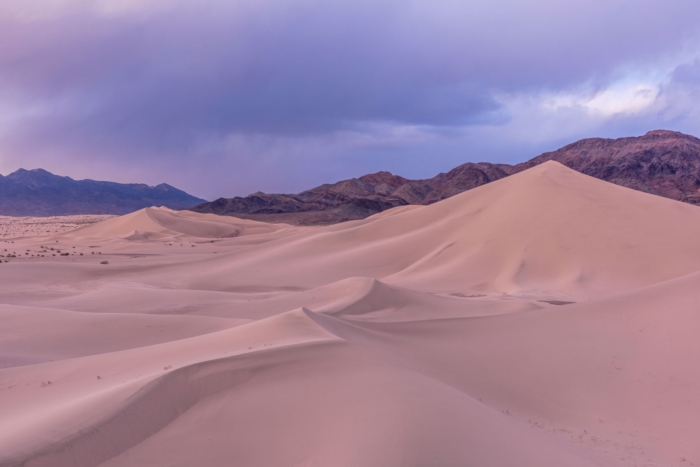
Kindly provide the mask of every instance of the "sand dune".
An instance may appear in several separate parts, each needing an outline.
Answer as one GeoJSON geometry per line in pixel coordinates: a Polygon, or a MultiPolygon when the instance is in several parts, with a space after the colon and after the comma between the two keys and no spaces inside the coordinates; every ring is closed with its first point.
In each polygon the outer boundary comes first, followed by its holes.
{"type": "MultiPolygon", "coordinates": [[[[119,380],[138,373],[142,385],[113,408],[95,417],[93,402],[84,396],[75,401],[65,400],[74,393],[61,385],[80,386],[75,374],[66,383],[59,378],[41,389],[59,393],[52,405],[44,399],[41,414],[51,414],[52,407],[86,403],[78,433],[62,437],[61,429],[54,428],[46,436],[57,440],[40,449],[28,449],[29,455],[17,451],[4,462],[7,466],[26,458],[25,466],[96,465],[111,458],[105,465],[163,464],[170,465],[217,465],[237,458],[247,465],[269,465],[310,461],[319,465],[398,465],[407,454],[420,466],[428,462],[457,466],[465,457],[504,465],[517,458],[521,465],[594,465],[574,450],[485,407],[464,394],[423,375],[390,364],[331,335],[305,316],[304,312],[296,311],[258,322],[250,329],[237,328],[215,334],[212,339],[196,338],[173,345],[154,346],[139,352],[140,368],[128,368],[136,351],[115,353],[106,358],[81,362],[79,373],[101,372],[103,379],[92,384],[104,384],[122,395],[119,380]],[[236,355],[227,358],[221,354],[224,342],[233,340],[248,346],[248,352],[231,349],[236,355]],[[165,354],[168,362],[179,362],[172,371],[145,370],[156,360],[163,361],[165,354]],[[213,442],[225,448],[207,452],[201,445],[213,442]],[[268,442],[286,447],[279,450],[264,449],[268,442]],[[373,420],[370,426],[362,420],[373,420]]],[[[59,363],[44,369],[44,373],[64,372],[71,362],[59,363]]],[[[71,407],[74,419],[81,413],[78,407],[71,407]]],[[[29,425],[28,430],[36,437],[36,426],[29,425]]],[[[19,450],[5,446],[5,454],[19,450]]]]}
{"type": "Polygon", "coordinates": [[[74,230],[67,235],[78,238],[122,238],[130,240],[145,240],[164,239],[172,237],[186,236],[206,238],[229,238],[239,236],[273,232],[280,229],[276,225],[253,221],[184,211],[177,212],[165,207],[158,208],[146,208],[127,215],[90,225],[74,230]]]}
{"type": "Polygon", "coordinates": [[[88,313],[42,308],[6,305],[0,305],[0,368],[72,358],[155,344],[213,332],[246,323],[247,320],[178,316],[147,315],[143,314],[88,313]]]}
{"type": "Polygon", "coordinates": [[[467,302],[463,297],[436,295],[388,285],[375,279],[363,277],[356,277],[340,281],[312,291],[314,295],[320,292],[330,292],[335,299],[313,306],[313,311],[353,320],[390,322],[401,321],[412,321],[428,319],[443,319],[453,317],[471,317],[510,313],[539,308],[538,304],[521,301],[507,301],[496,298],[486,299],[479,297],[467,297],[472,299],[467,302]]]}
{"type": "Polygon", "coordinates": [[[690,466],[700,462],[698,411],[700,333],[700,208],[607,184],[551,162],[429,206],[396,208],[364,220],[324,227],[293,227],[152,208],[48,237],[17,237],[0,243],[19,253],[0,265],[0,435],[0,466],[226,466],[579,466],[690,466]]]}
{"type": "Polygon", "coordinates": [[[700,357],[700,315],[696,312],[700,298],[700,273],[687,276],[607,299],[506,315],[392,323],[351,320],[325,314],[312,314],[313,319],[335,334],[390,361],[426,374],[492,406],[507,410],[512,417],[541,427],[560,436],[613,455],[651,463],[662,461],[662,465],[673,465],[681,458],[700,459],[700,426],[696,416],[700,408],[697,396],[700,378],[696,363],[700,357]]]}
{"type": "Polygon", "coordinates": [[[485,293],[527,294],[539,293],[582,298],[602,296],[636,288],[690,273],[700,268],[700,211],[695,207],[613,185],[575,172],[555,162],[549,162],[516,175],[458,195],[433,205],[329,227],[237,252],[210,265],[210,273],[191,285],[198,288],[227,288],[230,276],[246,276],[242,283],[308,288],[354,276],[376,277],[386,282],[431,292],[472,294],[485,293]]]}

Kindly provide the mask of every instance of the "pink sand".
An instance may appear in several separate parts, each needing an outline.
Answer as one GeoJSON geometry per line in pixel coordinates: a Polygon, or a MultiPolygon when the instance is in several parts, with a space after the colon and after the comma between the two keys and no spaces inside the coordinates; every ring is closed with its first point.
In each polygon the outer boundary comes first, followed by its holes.
{"type": "Polygon", "coordinates": [[[296,227],[152,208],[47,237],[37,233],[0,241],[0,249],[31,253],[0,264],[0,466],[467,466],[700,466],[700,208],[608,184],[550,162],[427,207],[401,207],[363,220],[325,227],[296,227]]]}

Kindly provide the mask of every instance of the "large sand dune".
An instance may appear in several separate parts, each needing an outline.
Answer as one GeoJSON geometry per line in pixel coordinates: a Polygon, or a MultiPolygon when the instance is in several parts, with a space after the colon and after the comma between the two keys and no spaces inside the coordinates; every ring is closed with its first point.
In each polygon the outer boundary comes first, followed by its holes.
{"type": "Polygon", "coordinates": [[[700,369],[700,314],[700,208],[601,182],[551,162],[427,207],[401,207],[364,220],[324,227],[296,227],[151,208],[65,233],[9,239],[0,245],[21,253],[0,264],[0,466],[476,466],[674,466],[700,463],[700,369]]]}

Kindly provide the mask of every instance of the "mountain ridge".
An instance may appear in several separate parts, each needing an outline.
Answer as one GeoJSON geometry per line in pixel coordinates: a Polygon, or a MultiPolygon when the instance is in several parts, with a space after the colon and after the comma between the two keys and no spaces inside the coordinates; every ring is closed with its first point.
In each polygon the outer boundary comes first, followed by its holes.
{"type": "Polygon", "coordinates": [[[271,222],[283,222],[303,225],[328,224],[364,218],[394,207],[412,204],[427,205],[525,170],[550,160],[554,160],[582,173],[629,188],[693,204],[700,204],[700,139],[683,133],[665,130],[653,130],[642,136],[613,139],[603,138],[589,138],[580,140],[553,151],[544,153],[525,162],[514,165],[483,162],[469,162],[428,179],[412,180],[384,171],[320,186],[295,194],[270,194],[257,192],[245,197],[222,198],[191,208],[196,212],[220,214],[271,222]]]}
{"type": "Polygon", "coordinates": [[[203,199],[196,197],[165,183],[154,186],[135,183],[127,184],[87,179],[83,180],[75,180],[70,177],[57,175],[40,168],[28,170],[21,168],[5,176],[0,175],[0,215],[19,216],[43,216],[85,214],[125,214],[150,206],[164,206],[174,209],[186,209],[202,203],[203,199]]]}
{"type": "Polygon", "coordinates": [[[700,204],[700,139],[683,133],[665,130],[653,130],[640,137],[628,137],[616,139],[592,138],[581,140],[563,147],[555,151],[544,153],[528,161],[515,166],[513,174],[550,160],[555,160],[577,171],[626,187],[694,204],[700,204]]]}
{"type": "Polygon", "coordinates": [[[585,138],[515,165],[484,162],[468,162],[431,178],[412,180],[384,171],[319,186],[294,194],[272,194],[256,192],[244,197],[222,198],[208,202],[165,183],[154,186],[91,180],[78,180],[53,174],[43,169],[21,169],[0,178],[0,215],[21,216],[40,216],[82,214],[124,214],[152,206],[163,206],[173,209],[190,209],[195,212],[227,215],[260,221],[304,225],[319,225],[361,219],[395,207],[407,205],[428,205],[471,189],[509,176],[552,159],[582,173],[622,186],[700,206],[700,139],[683,133],[665,130],[652,130],[641,136],[617,138],[585,138]]]}

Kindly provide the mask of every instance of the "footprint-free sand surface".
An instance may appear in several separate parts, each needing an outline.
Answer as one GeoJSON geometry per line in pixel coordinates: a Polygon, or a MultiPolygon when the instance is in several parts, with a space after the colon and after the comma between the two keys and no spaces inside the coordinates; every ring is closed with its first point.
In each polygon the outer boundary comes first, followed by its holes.
{"type": "Polygon", "coordinates": [[[401,207],[363,220],[323,227],[299,227],[152,208],[116,218],[93,219],[58,229],[32,219],[6,220],[0,245],[0,466],[316,466],[320,467],[437,466],[551,467],[574,466],[700,466],[700,208],[602,182],[550,162],[429,206],[401,207]]]}

